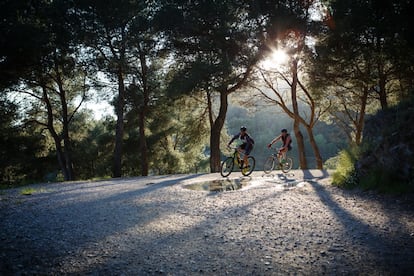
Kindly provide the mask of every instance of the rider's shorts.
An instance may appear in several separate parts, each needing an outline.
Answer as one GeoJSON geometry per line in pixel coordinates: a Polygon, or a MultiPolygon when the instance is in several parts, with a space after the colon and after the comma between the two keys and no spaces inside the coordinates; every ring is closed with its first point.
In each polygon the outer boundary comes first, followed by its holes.
{"type": "MultiPolygon", "coordinates": [[[[289,144],[288,147],[287,151],[291,151],[292,148],[289,144]]],[[[280,148],[279,151],[282,151],[280,148]]]]}
{"type": "Polygon", "coordinates": [[[240,145],[240,148],[245,151],[243,152],[247,155],[249,155],[252,149],[253,149],[253,145],[245,143],[241,144],[243,145],[240,145]]]}

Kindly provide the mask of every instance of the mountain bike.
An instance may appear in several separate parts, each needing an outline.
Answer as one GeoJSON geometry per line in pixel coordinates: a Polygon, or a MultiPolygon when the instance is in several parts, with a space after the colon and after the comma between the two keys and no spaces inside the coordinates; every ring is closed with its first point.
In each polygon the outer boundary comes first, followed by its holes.
{"type": "Polygon", "coordinates": [[[275,167],[277,164],[277,168],[281,170],[285,173],[289,172],[292,168],[293,164],[293,160],[285,154],[280,154],[278,153],[278,149],[272,148],[270,149],[277,151],[277,152],[271,154],[266,160],[264,164],[264,173],[269,174],[275,167]]]}
{"type": "Polygon", "coordinates": [[[230,175],[234,168],[234,166],[238,166],[244,176],[246,176],[250,175],[253,171],[255,167],[255,158],[252,156],[248,156],[248,166],[246,167],[243,166],[243,155],[244,154],[239,152],[237,147],[233,147],[234,151],[232,155],[226,158],[222,163],[220,172],[223,177],[226,177],[230,175]]]}

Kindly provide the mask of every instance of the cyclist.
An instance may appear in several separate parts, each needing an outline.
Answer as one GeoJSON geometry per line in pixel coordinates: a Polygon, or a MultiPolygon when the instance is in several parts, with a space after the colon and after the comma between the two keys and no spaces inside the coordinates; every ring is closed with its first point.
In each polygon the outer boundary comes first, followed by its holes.
{"type": "Polygon", "coordinates": [[[246,168],[249,166],[248,161],[248,157],[252,149],[253,149],[254,141],[247,132],[247,128],[245,126],[241,126],[240,131],[238,134],[234,135],[232,139],[230,141],[227,146],[230,147],[231,143],[235,140],[239,138],[242,143],[239,147],[238,145],[238,151],[242,153],[244,153],[242,167],[246,168]]]}
{"type": "Polygon", "coordinates": [[[292,142],[291,136],[290,135],[287,131],[287,129],[282,129],[280,135],[276,137],[268,144],[268,148],[270,148],[272,145],[273,144],[279,140],[282,140],[283,145],[282,146],[278,151],[278,155],[281,155],[285,156],[286,152],[291,150],[292,148],[291,144],[292,142]]]}

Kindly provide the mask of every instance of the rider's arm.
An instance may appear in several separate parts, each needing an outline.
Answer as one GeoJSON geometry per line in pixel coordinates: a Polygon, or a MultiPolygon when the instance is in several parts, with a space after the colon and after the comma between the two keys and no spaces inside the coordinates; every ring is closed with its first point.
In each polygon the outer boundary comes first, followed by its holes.
{"type": "Polygon", "coordinates": [[[280,139],[281,139],[281,135],[278,136],[271,141],[268,146],[270,149],[271,145],[272,145],[280,139]]]}
{"type": "Polygon", "coordinates": [[[232,138],[227,145],[229,147],[232,142],[239,137],[239,134],[236,134],[236,135],[232,137],[232,138]]]}

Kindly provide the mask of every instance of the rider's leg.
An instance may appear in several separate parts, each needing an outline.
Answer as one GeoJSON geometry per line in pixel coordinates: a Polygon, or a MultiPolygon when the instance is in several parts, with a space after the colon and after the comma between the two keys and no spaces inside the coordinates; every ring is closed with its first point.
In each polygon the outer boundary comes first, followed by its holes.
{"type": "Polygon", "coordinates": [[[252,151],[252,146],[246,146],[244,153],[243,161],[244,167],[248,167],[249,166],[249,162],[248,159],[251,149],[252,151]]]}
{"type": "Polygon", "coordinates": [[[244,150],[245,152],[243,145],[240,145],[240,147],[239,145],[237,149],[238,153],[238,157],[240,160],[240,157],[244,155],[244,150]]]}
{"type": "Polygon", "coordinates": [[[247,167],[249,165],[248,162],[248,155],[246,152],[243,157],[243,164],[244,166],[242,167],[247,167]]]}
{"type": "Polygon", "coordinates": [[[286,148],[281,148],[280,150],[279,148],[278,157],[280,163],[282,161],[280,160],[286,159],[286,152],[289,150],[286,148]]]}
{"type": "Polygon", "coordinates": [[[237,148],[238,154],[238,156],[239,158],[244,151],[240,146],[237,148]]]}

